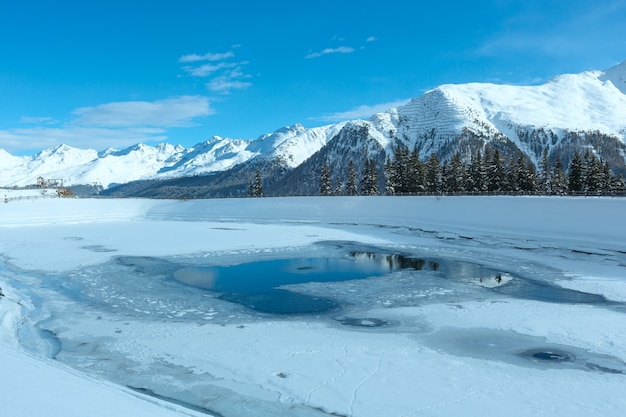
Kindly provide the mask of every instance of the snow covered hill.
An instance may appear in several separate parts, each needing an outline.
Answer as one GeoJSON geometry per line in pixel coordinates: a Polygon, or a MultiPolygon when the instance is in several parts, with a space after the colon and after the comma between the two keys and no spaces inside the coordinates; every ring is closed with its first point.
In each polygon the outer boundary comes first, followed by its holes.
{"type": "Polygon", "coordinates": [[[444,85],[428,92],[397,110],[397,116],[392,110],[387,117],[378,115],[377,120],[389,120],[386,124],[378,122],[378,126],[393,129],[410,145],[416,145],[426,152],[440,152],[444,144],[464,131],[489,139],[505,137],[536,163],[544,147],[550,152],[567,143],[576,142],[570,137],[572,132],[580,133],[584,136],[592,132],[617,139],[623,146],[626,136],[626,61],[607,71],[590,71],[579,74],[560,75],[540,86],[516,86],[474,83],[458,85],[444,85]]]}
{"type": "Polygon", "coordinates": [[[96,184],[104,187],[139,180],[172,178],[205,174],[224,171],[256,157],[279,161],[286,167],[291,168],[298,165],[321,148],[340,130],[344,123],[308,129],[298,124],[282,128],[271,134],[262,135],[256,140],[248,140],[224,138],[217,136],[189,148],[162,143],[157,146],[140,144],[121,150],[110,149],[100,152],[89,149],[85,150],[63,145],[44,150],[32,156],[21,157],[13,156],[0,148],[0,186],[23,186],[35,184],[38,177],[63,179],[66,185],[84,184],[91,185],[96,184]]]}
{"type": "Polygon", "coordinates": [[[36,183],[38,177],[63,179],[66,185],[95,184],[107,187],[139,180],[177,178],[225,172],[237,167],[240,186],[245,186],[250,171],[263,166],[264,178],[297,168],[306,173],[318,172],[324,160],[333,166],[346,168],[348,158],[360,162],[366,157],[381,160],[401,144],[410,148],[417,147],[423,159],[435,152],[440,160],[447,160],[458,151],[466,160],[477,151],[490,147],[509,157],[523,153],[536,164],[545,150],[553,161],[558,155],[566,166],[574,153],[590,149],[618,172],[626,172],[626,61],[610,70],[560,75],[540,86],[520,86],[479,83],[440,86],[412,100],[406,105],[373,115],[369,120],[350,121],[309,129],[298,124],[249,140],[215,137],[189,148],[164,144],[150,146],[141,144],[122,150],[95,151],[78,149],[63,145],[48,149],[29,157],[16,157],[0,149],[0,186],[22,186],[36,183]]]}

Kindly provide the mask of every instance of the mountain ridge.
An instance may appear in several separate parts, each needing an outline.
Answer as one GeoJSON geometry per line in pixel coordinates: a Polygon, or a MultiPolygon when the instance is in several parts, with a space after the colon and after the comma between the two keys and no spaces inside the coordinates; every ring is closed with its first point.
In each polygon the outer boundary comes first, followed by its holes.
{"type": "Polygon", "coordinates": [[[35,183],[38,176],[64,179],[66,184],[98,184],[106,188],[135,181],[150,180],[165,181],[183,177],[198,176],[220,177],[221,173],[231,171],[239,179],[237,184],[224,180],[224,187],[242,188],[253,171],[260,169],[268,182],[281,183],[284,174],[307,164],[314,164],[309,168],[299,169],[312,175],[320,166],[319,154],[326,155],[343,175],[347,159],[382,158],[393,155],[394,148],[399,145],[418,149],[423,159],[434,153],[442,160],[449,160],[454,153],[460,152],[466,159],[479,150],[491,145],[509,156],[522,152],[536,166],[544,149],[554,161],[557,155],[567,164],[575,151],[590,149],[600,157],[610,161],[614,170],[626,173],[626,60],[619,65],[604,71],[593,70],[575,74],[561,74],[537,86],[520,86],[487,83],[443,84],[411,100],[405,105],[372,115],[368,120],[352,120],[308,129],[297,123],[260,136],[255,140],[224,138],[217,136],[188,148],[162,143],[156,146],[137,144],[122,150],[108,149],[100,152],[60,145],[41,151],[30,157],[16,157],[0,148],[0,186],[22,186],[35,183]]]}

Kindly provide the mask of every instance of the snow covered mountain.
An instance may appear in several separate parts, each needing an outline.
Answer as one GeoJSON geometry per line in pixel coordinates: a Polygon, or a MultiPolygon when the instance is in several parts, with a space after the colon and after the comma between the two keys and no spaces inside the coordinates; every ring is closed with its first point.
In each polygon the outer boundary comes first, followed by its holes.
{"type": "Polygon", "coordinates": [[[16,157],[0,149],[0,186],[21,186],[35,183],[37,177],[64,179],[65,184],[98,184],[107,187],[139,180],[163,180],[210,174],[220,185],[215,187],[245,187],[252,171],[259,169],[270,182],[286,184],[285,172],[293,172],[299,185],[311,182],[310,187],[316,186],[310,178],[318,173],[322,163],[327,162],[338,174],[343,175],[349,161],[361,162],[367,157],[382,162],[399,145],[418,148],[423,159],[435,152],[440,160],[447,160],[458,151],[466,160],[477,151],[484,151],[485,147],[497,149],[505,156],[525,155],[536,164],[545,150],[553,161],[558,155],[566,165],[574,153],[590,149],[618,172],[626,172],[626,61],[608,70],[561,75],[541,85],[533,86],[520,86],[479,83],[440,86],[412,100],[408,104],[374,115],[368,120],[350,121],[309,129],[297,124],[261,136],[255,140],[230,139],[217,136],[189,148],[164,144],[155,147],[141,144],[122,150],[82,150],[63,145],[48,149],[30,157],[16,157]]]}
{"type": "Polygon", "coordinates": [[[217,136],[189,148],[162,143],[157,146],[139,144],[123,150],[108,149],[104,151],[84,150],[61,145],[42,151],[32,156],[16,157],[0,149],[0,186],[25,186],[35,184],[38,177],[63,179],[65,185],[87,184],[106,187],[138,180],[173,178],[206,174],[225,171],[256,157],[268,160],[280,161],[286,168],[294,168],[325,145],[327,141],[339,131],[343,124],[339,124],[307,129],[298,124],[280,129],[272,134],[263,135],[256,140],[229,139],[217,136]]]}
{"type": "Polygon", "coordinates": [[[626,135],[626,61],[607,71],[594,71],[559,76],[540,86],[516,86],[472,83],[460,85],[444,85],[428,92],[404,106],[373,118],[372,121],[380,131],[388,130],[411,145],[418,145],[422,153],[441,152],[443,147],[463,134],[486,138],[508,140],[536,163],[545,148],[550,152],[577,141],[571,137],[574,132],[580,141],[594,133],[614,138],[623,145],[626,135]]]}

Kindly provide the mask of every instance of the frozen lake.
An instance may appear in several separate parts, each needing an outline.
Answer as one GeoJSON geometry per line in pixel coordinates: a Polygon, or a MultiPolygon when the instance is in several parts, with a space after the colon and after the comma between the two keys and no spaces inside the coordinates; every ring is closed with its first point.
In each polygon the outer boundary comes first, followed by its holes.
{"type": "MultiPolygon", "coordinates": [[[[3,228],[2,249],[6,259],[1,274],[34,306],[19,334],[21,345],[33,354],[50,357],[83,371],[195,410],[221,416],[374,416],[449,415],[469,410],[506,413],[516,402],[521,416],[557,407],[571,415],[621,415],[626,403],[620,394],[626,387],[623,316],[626,311],[626,256],[618,230],[581,225],[579,232],[564,232],[566,225],[551,224],[545,207],[533,214],[533,204],[546,204],[544,199],[462,199],[305,199],[248,200],[182,203],[132,202],[123,210],[122,202],[80,221],[60,220],[61,214],[35,227],[28,225],[28,213],[12,215],[27,225],[3,228]],[[519,201],[532,203],[512,215],[533,217],[508,220],[509,228],[485,221],[493,204],[498,212],[517,208],[519,201]],[[479,205],[462,220],[442,221],[450,201],[459,207],[466,202],[479,205]],[[418,215],[375,216],[374,212],[401,212],[397,204],[423,205],[418,215]],[[544,224],[544,234],[536,233],[537,225],[523,226],[530,220],[544,224]],[[339,204],[331,214],[318,204],[339,204]],[[355,202],[364,206],[352,215],[355,202]]],[[[613,200],[597,199],[597,209],[613,210],[613,200]]],[[[580,199],[551,200],[566,210],[580,199]]],[[[581,212],[572,214],[571,223],[586,217],[581,212]]],[[[93,201],[91,208],[111,201],[93,201]]]]}

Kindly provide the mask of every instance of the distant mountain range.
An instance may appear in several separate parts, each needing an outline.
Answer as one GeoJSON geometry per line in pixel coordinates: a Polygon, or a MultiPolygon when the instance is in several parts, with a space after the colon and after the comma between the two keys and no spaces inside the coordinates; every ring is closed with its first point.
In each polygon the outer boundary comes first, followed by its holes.
{"type": "Polygon", "coordinates": [[[423,160],[434,153],[442,160],[448,160],[456,151],[465,159],[486,148],[498,149],[505,157],[515,157],[521,153],[536,165],[545,149],[552,161],[559,155],[566,167],[575,152],[583,153],[588,149],[610,164],[615,173],[626,174],[626,62],[608,70],[561,75],[539,86],[520,86],[477,83],[439,86],[404,105],[372,116],[369,120],[354,120],[308,129],[298,124],[249,140],[215,137],[189,148],[163,143],[157,146],[141,144],[122,150],[109,149],[101,152],[60,145],[26,157],[13,156],[0,148],[0,186],[24,186],[36,183],[38,177],[63,179],[65,185],[97,185],[114,194],[151,196],[230,195],[243,194],[257,169],[262,174],[266,187],[276,193],[293,194],[314,192],[319,185],[319,171],[325,161],[335,176],[345,178],[350,159],[359,167],[366,158],[375,159],[381,169],[385,159],[399,145],[418,149],[423,160]]]}

